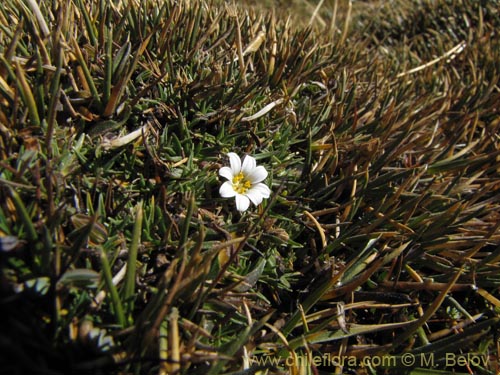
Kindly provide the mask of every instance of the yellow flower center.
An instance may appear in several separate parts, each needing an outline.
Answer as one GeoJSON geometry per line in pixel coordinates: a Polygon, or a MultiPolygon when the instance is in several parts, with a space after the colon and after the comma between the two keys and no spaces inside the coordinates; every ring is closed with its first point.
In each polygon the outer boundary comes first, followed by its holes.
{"type": "Polygon", "coordinates": [[[246,179],[242,172],[239,173],[239,174],[234,177],[232,181],[234,190],[238,193],[240,194],[244,194],[251,186],[252,185],[250,181],[246,179]]]}

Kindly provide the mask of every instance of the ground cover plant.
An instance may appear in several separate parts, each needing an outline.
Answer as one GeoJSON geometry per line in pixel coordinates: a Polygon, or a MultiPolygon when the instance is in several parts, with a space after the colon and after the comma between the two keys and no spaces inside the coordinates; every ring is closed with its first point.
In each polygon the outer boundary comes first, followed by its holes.
{"type": "Polygon", "coordinates": [[[137,1],[69,0],[61,1],[5,0],[0,8],[0,372],[11,374],[151,374],[357,373],[362,374],[441,373],[498,374],[500,257],[500,140],[499,136],[500,18],[497,1],[450,1],[293,2],[295,8],[269,2],[235,3],[195,1],[137,1]],[[251,184],[266,183],[272,193],[261,193],[262,203],[238,210],[230,189],[221,197],[219,187],[239,173],[218,175],[231,155],[251,156],[268,172],[265,181],[255,178],[234,188],[244,194],[251,184]]]}

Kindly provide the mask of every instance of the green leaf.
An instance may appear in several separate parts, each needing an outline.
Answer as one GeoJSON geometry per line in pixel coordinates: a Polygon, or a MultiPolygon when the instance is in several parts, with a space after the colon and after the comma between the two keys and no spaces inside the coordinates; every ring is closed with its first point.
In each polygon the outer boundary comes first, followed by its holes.
{"type": "Polygon", "coordinates": [[[93,270],[87,269],[73,269],[67,271],[59,278],[58,283],[66,287],[78,287],[97,288],[100,278],[99,273],[93,270]]]}

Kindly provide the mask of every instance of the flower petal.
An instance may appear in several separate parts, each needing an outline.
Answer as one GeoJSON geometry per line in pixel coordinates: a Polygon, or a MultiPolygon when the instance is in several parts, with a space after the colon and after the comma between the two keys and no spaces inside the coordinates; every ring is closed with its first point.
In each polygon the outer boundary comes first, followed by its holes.
{"type": "Polygon", "coordinates": [[[265,184],[263,183],[259,183],[255,185],[254,185],[249,189],[247,193],[252,192],[253,192],[260,194],[263,198],[267,198],[266,199],[270,197],[271,191],[269,187],[265,184]]]}
{"type": "Polygon", "coordinates": [[[252,156],[246,155],[243,161],[243,163],[241,169],[241,170],[245,176],[247,176],[252,173],[252,172],[256,167],[256,160],[252,156]]]}
{"type": "Polygon", "coordinates": [[[266,169],[262,166],[257,166],[259,167],[254,168],[250,173],[246,174],[247,179],[253,184],[256,184],[261,182],[267,177],[268,173],[266,169]]]}
{"type": "Polygon", "coordinates": [[[245,211],[249,208],[250,202],[249,198],[246,196],[239,194],[237,194],[236,197],[236,206],[237,210],[241,212],[245,211]]]}
{"type": "Polygon", "coordinates": [[[263,196],[258,189],[249,189],[245,194],[255,206],[257,206],[262,203],[263,197],[263,196]]]}
{"type": "Polygon", "coordinates": [[[232,169],[226,166],[219,169],[219,175],[231,181],[233,181],[232,180],[234,176],[232,172],[232,169]]]}
{"type": "Polygon", "coordinates": [[[228,155],[230,162],[231,169],[233,176],[234,176],[238,175],[241,171],[241,160],[239,156],[236,153],[230,152],[226,155],[228,155]]]}
{"type": "Polygon", "coordinates": [[[225,181],[221,186],[219,190],[221,197],[226,198],[231,198],[237,195],[236,191],[235,191],[231,182],[229,181],[225,181]]]}

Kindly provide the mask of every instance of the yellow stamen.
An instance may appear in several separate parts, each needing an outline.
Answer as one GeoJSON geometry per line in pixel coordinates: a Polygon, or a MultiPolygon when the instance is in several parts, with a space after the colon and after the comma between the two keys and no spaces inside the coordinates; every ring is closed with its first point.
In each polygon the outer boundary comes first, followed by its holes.
{"type": "Polygon", "coordinates": [[[244,194],[251,186],[252,185],[250,181],[246,179],[242,172],[241,171],[238,175],[234,176],[232,181],[234,190],[238,193],[240,194],[244,194]]]}

